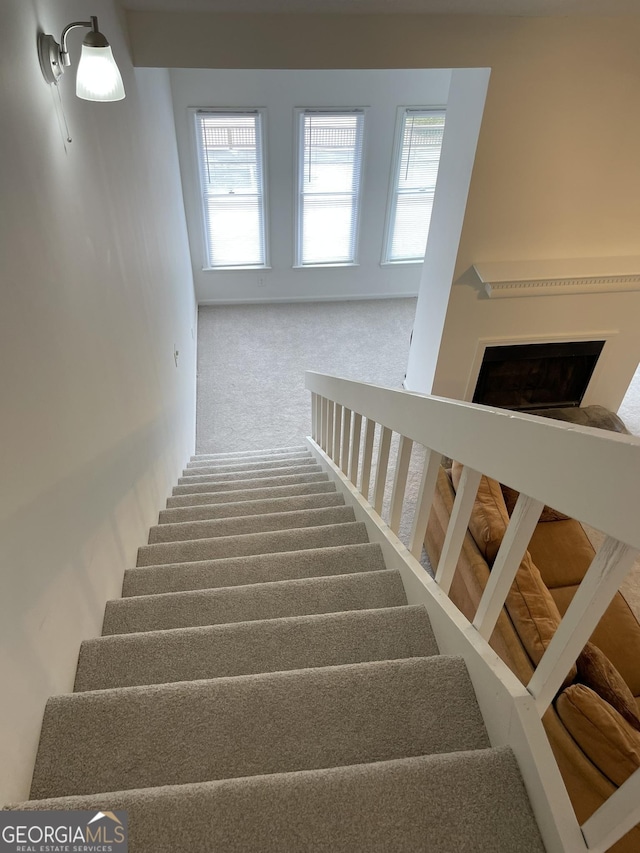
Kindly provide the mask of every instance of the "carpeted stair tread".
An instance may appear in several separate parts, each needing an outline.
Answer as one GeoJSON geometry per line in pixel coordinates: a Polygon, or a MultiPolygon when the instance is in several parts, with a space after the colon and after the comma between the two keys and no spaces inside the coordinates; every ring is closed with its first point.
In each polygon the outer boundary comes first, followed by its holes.
{"type": "Polygon", "coordinates": [[[182,470],[185,477],[200,468],[204,468],[213,472],[222,468],[231,468],[235,466],[240,466],[260,464],[265,466],[272,465],[276,467],[280,467],[284,464],[289,466],[294,465],[301,461],[304,464],[308,464],[309,460],[313,460],[316,458],[309,452],[302,452],[285,456],[271,457],[260,457],[232,459],[191,461],[186,463],[186,467],[182,470]]]}
{"type": "Polygon", "coordinates": [[[177,784],[253,775],[314,769],[489,747],[489,742],[463,659],[436,656],[159,685],[61,695],[47,702],[30,797],[41,798],[177,784]]]}
{"type": "Polygon", "coordinates": [[[196,562],[138,567],[125,571],[122,596],[133,596],[241,585],[294,579],[306,577],[318,577],[370,571],[377,571],[386,569],[380,545],[373,543],[365,542],[361,544],[338,545],[334,547],[314,548],[297,551],[279,552],[196,562]]]}
{"type": "Polygon", "coordinates": [[[263,553],[270,553],[367,542],[368,538],[365,525],[361,522],[348,522],[288,530],[280,530],[171,543],[161,543],[143,546],[138,549],[137,565],[142,566],[216,559],[224,557],[235,557],[263,553]]]}
{"type": "Polygon", "coordinates": [[[197,461],[205,459],[251,458],[262,456],[267,457],[273,457],[284,454],[297,453],[310,450],[308,445],[296,445],[296,446],[268,449],[226,452],[207,454],[196,454],[191,456],[191,461],[197,461]]]}
{"type": "MultiPolygon", "coordinates": [[[[328,482],[328,475],[322,472],[319,465],[317,471],[295,474],[287,473],[274,476],[233,480],[233,479],[215,483],[209,482],[190,483],[173,487],[172,494],[174,496],[203,493],[226,492],[233,490],[242,490],[274,487],[323,482],[328,482]]],[[[291,469],[281,469],[286,471],[291,469]]]]}
{"type": "Polygon", "coordinates": [[[323,507],[294,511],[256,515],[180,522],[153,526],[149,532],[149,544],[172,543],[188,540],[205,539],[280,530],[285,530],[352,522],[356,520],[352,506],[344,506],[323,507]]]}
{"type": "Polygon", "coordinates": [[[216,467],[220,465],[240,464],[260,462],[268,462],[272,461],[276,462],[289,459],[312,458],[311,452],[307,449],[277,455],[267,454],[256,455],[251,457],[242,456],[238,457],[214,458],[201,457],[196,459],[192,459],[186,464],[187,469],[202,467],[216,467]]]}
{"type": "MultiPolygon", "coordinates": [[[[192,853],[195,849],[233,853],[295,853],[477,853],[545,853],[514,754],[508,747],[501,747],[330,768],[116,792],[109,795],[109,809],[128,811],[130,848],[138,853],[192,853]]],[[[100,794],[22,803],[16,809],[51,809],[102,810],[105,798],[100,794]]]]}
{"type": "Polygon", "coordinates": [[[245,500],[191,507],[181,507],[163,510],[159,514],[158,524],[180,523],[186,521],[194,521],[265,514],[272,513],[298,511],[333,506],[345,506],[344,496],[336,492],[322,492],[317,494],[299,495],[258,500],[245,500]]]}
{"type": "Polygon", "coordinates": [[[81,646],[74,690],[82,691],[244,675],[250,674],[439,654],[425,607],[407,606],[292,617],[200,627],[108,636],[85,641],[81,646]]]}
{"type": "Polygon", "coordinates": [[[109,601],[106,606],[102,634],[106,635],[158,630],[315,614],[406,605],[407,601],[400,575],[396,570],[381,571],[281,581],[223,588],[131,597],[109,601]]]}
{"type": "Polygon", "coordinates": [[[272,478],[276,476],[289,476],[322,472],[321,466],[312,459],[309,463],[278,466],[255,470],[256,469],[211,473],[178,477],[178,486],[205,484],[209,483],[214,484],[240,480],[272,478]]]}
{"type": "Polygon", "coordinates": [[[196,493],[169,497],[166,504],[167,510],[179,508],[187,508],[237,502],[251,502],[261,500],[275,500],[284,498],[335,493],[336,491],[335,484],[327,480],[326,474],[324,478],[314,482],[249,489],[238,489],[209,493],[196,493]]]}
{"type": "Polygon", "coordinates": [[[189,467],[185,468],[182,475],[184,477],[203,475],[215,476],[219,474],[259,471],[270,469],[276,470],[286,467],[300,467],[317,464],[317,460],[310,454],[293,457],[284,457],[276,461],[272,460],[251,462],[235,462],[228,464],[218,464],[205,465],[204,463],[196,465],[189,463],[189,467]]]}

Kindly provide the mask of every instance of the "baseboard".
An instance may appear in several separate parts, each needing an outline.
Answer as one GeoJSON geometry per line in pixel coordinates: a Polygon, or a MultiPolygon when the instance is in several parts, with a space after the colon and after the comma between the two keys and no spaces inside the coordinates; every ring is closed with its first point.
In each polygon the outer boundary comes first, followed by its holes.
{"type": "Polygon", "coordinates": [[[221,298],[217,299],[203,299],[198,301],[198,306],[216,306],[250,304],[291,303],[335,302],[352,301],[363,301],[417,298],[417,292],[409,293],[392,293],[334,296],[336,295],[299,297],[281,297],[261,298],[251,297],[236,299],[221,298]]]}

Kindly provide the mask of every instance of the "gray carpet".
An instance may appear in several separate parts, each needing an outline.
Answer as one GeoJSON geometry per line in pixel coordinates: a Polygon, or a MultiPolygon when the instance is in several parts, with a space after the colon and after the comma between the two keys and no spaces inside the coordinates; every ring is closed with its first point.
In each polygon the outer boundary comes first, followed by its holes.
{"type": "Polygon", "coordinates": [[[224,468],[196,483],[195,488],[243,483],[241,490],[181,493],[181,505],[167,510],[139,553],[138,566],[127,571],[122,598],[107,603],[102,636],[81,645],[74,693],[51,698],[46,706],[29,802],[15,807],[127,809],[133,850],[139,853],[210,851],[428,851],[447,853],[484,849],[504,853],[541,853],[543,846],[511,751],[491,747],[463,659],[440,655],[424,607],[408,605],[399,572],[385,568],[380,547],[367,541],[366,528],[339,499],[334,484],[324,479],[301,484],[322,490],[299,493],[301,483],[268,485],[271,473],[282,470],[280,452],[269,467],[247,468],[246,456],[233,463],[196,459],[192,470],[224,468]],[[222,502],[206,503],[211,494],[226,496],[222,502]],[[268,475],[245,480],[246,472],[268,475]]]}
{"type": "Polygon", "coordinates": [[[398,571],[384,570],[376,572],[352,573],[327,577],[294,579],[285,581],[265,582],[241,586],[146,596],[137,596],[114,600],[107,604],[102,633],[106,635],[139,631],[151,631],[200,625],[209,625],[250,620],[270,619],[300,615],[406,605],[406,598],[398,571]]]}
{"type": "MultiPolygon", "coordinates": [[[[416,299],[393,299],[336,302],[200,307],[198,337],[197,452],[203,454],[282,445],[295,444],[310,433],[310,394],[304,388],[304,370],[313,370],[393,387],[400,388],[404,379],[416,306],[416,299]]],[[[409,541],[412,516],[421,479],[424,449],[417,446],[413,450],[406,491],[406,504],[398,536],[406,545],[409,541]]],[[[398,436],[394,434],[382,516],[388,521],[398,436]]],[[[371,487],[375,481],[375,460],[380,437],[377,429],[371,487]]],[[[422,564],[431,572],[427,557],[423,551],[422,564]]]]}
{"type": "Polygon", "coordinates": [[[400,388],[405,375],[416,304],[416,299],[383,300],[200,307],[198,331],[197,448],[199,454],[298,444],[310,431],[310,395],[304,390],[304,370],[313,370],[400,388]]]}
{"type": "Polygon", "coordinates": [[[296,579],[306,577],[322,577],[353,572],[378,571],[386,569],[380,546],[373,543],[365,542],[361,544],[350,544],[271,553],[264,553],[255,555],[133,568],[126,571],[123,586],[123,596],[133,596],[201,589],[208,589],[296,579]]]}
{"type": "MultiPolygon", "coordinates": [[[[131,849],[139,853],[189,853],[195,850],[217,853],[399,853],[544,853],[514,756],[507,748],[416,757],[335,768],[116,792],[109,795],[110,808],[128,810],[131,849]]],[[[104,809],[104,794],[26,803],[21,808],[104,809]]]]}
{"type": "Polygon", "coordinates": [[[462,659],[432,656],[176,683],[76,693],[56,697],[47,704],[31,793],[33,799],[108,791],[339,766],[429,754],[489,748],[489,742],[462,659]]]}
{"type": "Polygon", "coordinates": [[[424,608],[417,606],[397,606],[335,613],[255,620],[150,632],[137,632],[101,637],[82,643],[74,690],[80,691],[215,678],[411,657],[438,654],[437,646],[424,608]]]}

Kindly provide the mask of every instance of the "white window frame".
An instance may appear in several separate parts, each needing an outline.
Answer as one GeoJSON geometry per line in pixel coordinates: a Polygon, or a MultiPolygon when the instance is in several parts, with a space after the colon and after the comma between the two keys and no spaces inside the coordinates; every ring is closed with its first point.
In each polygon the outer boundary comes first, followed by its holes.
{"type": "Polygon", "coordinates": [[[381,266],[391,266],[413,264],[422,264],[425,259],[390,259],[391,246],[393,235],[393,226],[395,222],[396,201],[399,194],[397,188],[403,143],[405,117],[412,113],[429,113],[446,114],[446,105],[421,107],[403,105],[397,108],[396,122],[388,196],[385,219],[385,226],[382,250],[381,266]]]}
{"type": "Polygon", "coordinates": [[[296,152],[294,190],[295,194],[294,209],[294,269],[319,269],[337,267],[355,267],[359,265],[358,258],[360,230],[360,208],[362,193],[365,156],[366,118],[368,107],[332,107],[322,108],[300,107],[294,109],[294,148],[296,152]],[[362,116],[359,135],[360,163],[358,186],[355,192],[355,210],[353,234],[353,253],[351,261],[338,261],[322,263],[302,263],[303,234],[301,181],[303,177],[304,159],[304,116],[309,114],[326,115],[342,115],[357,114],[362,116]]]}
{"type": "Polygon", "coordinates": [[[234,271],[270,269],[270,249],[268,212],[267,147],[267,108],[257,107],[194,107],[189,109],[193,136],[193,146],[197,176],[197,187],[199,195],[203,258],[202,272],[234,271]],[[202,114],[215,114],[231,116],[260,116],[256,125],[260,138],[261,169],[262,181],[261,207],[263,252],[264,262],[260,264],[241,264],[229,266],[219,265],[211,265],[211,255],[207,217],[205,185],[202,170],[202,159],[200,155],[200,132],[197,117],[202,114]]]}

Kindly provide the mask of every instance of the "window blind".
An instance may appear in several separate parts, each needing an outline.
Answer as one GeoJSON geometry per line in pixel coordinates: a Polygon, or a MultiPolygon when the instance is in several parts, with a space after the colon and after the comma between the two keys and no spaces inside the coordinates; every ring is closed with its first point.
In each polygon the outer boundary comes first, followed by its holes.
{"type": "Polygon", "coordinates": [[[198,110],[195,115],[196,120],[199,168],[202,193],[207,263],[208,268],[227,267],[266,266],[266,256],[262,114],[259,110],[226,112],[198,110]]]}
{"type": "Polygon", "coordinates": [[[388,229],[384,262],[421,261],[424,257],[432,211],[445,123],[445,111],[425,110],[404,110],[400,117],[399,137],[388,221],[388,229]]]}
{"type": "Polygon", "coordinates": [[[346,264],[355,262],[362,163],[362,147],[364,116],[364,110],[306,111],[301,111],[299,120],[298,195],[298,231],[296,264],[301,265],[346,264]]]}

